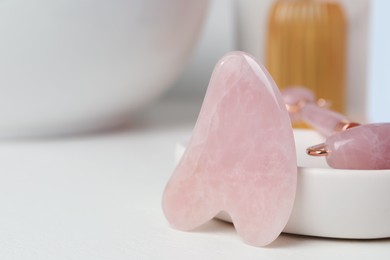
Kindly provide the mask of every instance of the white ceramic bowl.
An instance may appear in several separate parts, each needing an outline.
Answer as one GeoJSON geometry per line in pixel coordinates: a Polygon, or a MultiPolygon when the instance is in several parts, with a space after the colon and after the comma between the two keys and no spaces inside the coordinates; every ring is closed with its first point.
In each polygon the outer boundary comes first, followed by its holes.
{"type": "Polygon", "coordinates": [[[208,0],[190,1],[186,0],[19,0],[5,0],[0,2],[0,136],[59,134],[105,127],[127,118],[129,114],[162,93],[182,68],[198,35],[207,7],[208,0]]]}
{"type": "MultiPolygon", "coordinates": [[[[324,140],[318,133],[310,130],[294,130],[298,162],[298,183],[296,196],[292,214],[283,232],[305,235],[336,238],[369,239],[390,237],[390,170],[346,170],[332,169],[328,167],[324,158],[318,157],[311,157],[305,154],[306,147],[320,143],[324,140]]],[[[184,145],[178,144],[176,148],[176,162],[180,159],[185,149],[184,145]]],[[[220,215],[217,217],[230,222],[229,215],[220,215]]]]}

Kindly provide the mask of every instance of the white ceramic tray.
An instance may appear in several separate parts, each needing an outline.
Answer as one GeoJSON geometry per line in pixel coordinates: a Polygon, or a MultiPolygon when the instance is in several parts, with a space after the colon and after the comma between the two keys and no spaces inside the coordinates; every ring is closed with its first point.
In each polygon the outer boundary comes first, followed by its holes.
{"type": "MultiPolygon", "coordinates": [[[[298,163],[298,178],[297,191],[293,211],[284,232],[289,233],[324,237],[362,239],[370,239],[390,237],[390,170],[346,170],[332,169],[327,166],[325,158],[306,156],[305,151],[309,146],[323,142],[323,137],[311,130],[294,130],[296,143],[298,163]]],[[[185,146],[179,143],[176,147],[176,161],[178,162],[185,150],[185,146]]],[[[218,215],[219,219],[230,221],[229,215],[218,215]]]]}

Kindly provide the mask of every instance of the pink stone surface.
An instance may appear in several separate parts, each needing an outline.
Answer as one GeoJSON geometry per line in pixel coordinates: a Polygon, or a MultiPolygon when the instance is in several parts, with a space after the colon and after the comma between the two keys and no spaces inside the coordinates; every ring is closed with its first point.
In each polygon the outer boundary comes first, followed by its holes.
{"type": "Polygon", "coordinates": [[[284,88],[281,92],[283,99],[284,103],[290,105],[295,105],[303,101],[308,103],[312,103],[316,102],[316,98],[313,92],[309,89],[304,87],[298,86],[289,86],[291,87],[284,88]]]}
{"type": "Polygon", "coordinates": [[[327,162],[331,167],[341,169],[371,169],[375,170],[384,169],[390,169],[390,123],[383,123],[381,124],[373,124],[358,126],[347,130],[329,137],[326,141],[327,148],[329,153],[327,157],[327,162]]]}
{"type": "Polygon", "coordinates": [[[292,122],[304,121],[309,125],[325,136],[329,136],[333,134],[338,124],[343,121],[350,122],[345,116],[324,107],[320,107],[316,102],[316,98],[313,92],[309,89],[303,87],[297,86],[293,86],[283,89],[281,92],[284,101],[286,105],[292,106],[297,105],[301,102],[303,102],[303,106],[301,108],[299,112],[290,112],[290,118],[292,122]]]}
{"type": "MultiPolygon", "coordinates": [[[[308,103],[312,103],[316,102],[314,93],[310,90],[307,88],[299,86],[289,86],[291,87],[284,88],[281,92],[283,100],[286,105],[292,106],[296,106],[300,104],[302,102],[308,103]]],[[[300,111],[297,112],[289,111],[290,118],[292,122],[297,122],[302,121],[301,115],[300,111]]]]}
{"type": "Polygon", "coordinates": [[[241,52],[233,52],[224,56],[215,67],[200,114],[187,149],[166,186],[163,196],[163,210],[167,219],[174,228],[181,230],[191,230],[205,223],[223,211],[229,214],[238,233],[246,243],[257,246],[264,246],[275,240],[284,228],[289,218],[293,205],[296,188],[297,172],[295,145],[290,120],[279,91],[266,69],[250,56],[241,52]]]}
{"type": "MultiPolygon", "coordinates": [[[[307,103],[312,103],[316,102],[314,94],[310,89],[304,87],[296,86],[292,86],[290,87],[284,88],[280,93],[282,94],[283,100],[286,105],[292,107],[303,105],[307,103]]],[[[302,121],[301,112],[302,111],[296,111],[293,109],[288,109],[289,114],[290,116],[291,122],[298,122],[302,121]]]]}
{"type": "Polygon", "coordinates": [[[335,130],[338,124],[343,121],[350,122],[345,116],[331,110],[324,108],[320,107],[314,103],[309,103],[304,106],[301,110],[301,117],[306,123],[325,136],[329,136],[335,133],[335,130]]]}

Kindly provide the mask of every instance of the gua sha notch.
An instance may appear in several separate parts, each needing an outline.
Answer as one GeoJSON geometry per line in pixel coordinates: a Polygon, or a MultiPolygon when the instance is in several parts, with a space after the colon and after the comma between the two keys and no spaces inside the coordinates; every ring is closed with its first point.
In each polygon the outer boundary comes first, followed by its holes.
{"type": "Polygon", "coordinates": [[[295,145],[289,116],[276,85],[266,70],[253,57],[241,52],[233,52],[224,56],[215,67],[192,137],[182,158],[172,175],[164,191],[162,204],[165,215],[172,227],[181,230],[191,230],[205,223],[223,211],[229,214],[238,233],[246,243],[257,246],[264,246],[275,240],[286,225],[292,210],[296,188],[297,172],[295,145]]]}

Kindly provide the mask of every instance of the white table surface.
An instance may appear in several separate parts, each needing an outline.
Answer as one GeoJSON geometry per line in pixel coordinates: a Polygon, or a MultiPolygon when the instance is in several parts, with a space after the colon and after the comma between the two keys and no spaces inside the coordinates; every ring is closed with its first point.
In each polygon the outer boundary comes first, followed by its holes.
{"type": "Polygon", "coordinates": [[[282,235],[270,246],[261,249],[244,244],[236,234],[232,225],[215,220],[192,232],[182,232],[171,229],[164,218],[161,208],[161,194],[174,166],[173,155],[175,142],[188,137],[200,106],[199,102],[165,100],[152,107],[130,126],[110,131],[75,137],[28,140],[0,140],[0,207],[0,259],[84,259],[218,259],[375,259],[390,259],[390,239],[372,240],[341,240],[289,235],[282,235]]]}

